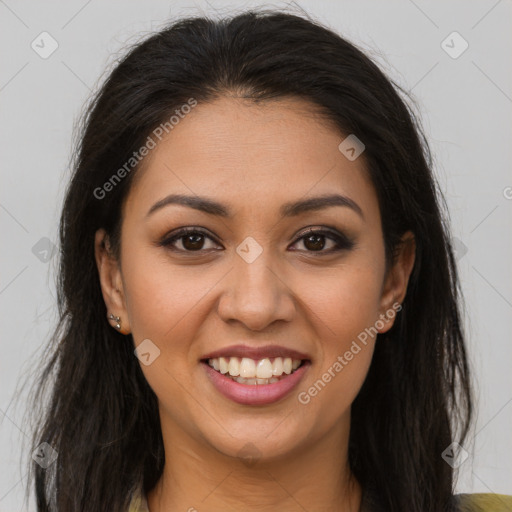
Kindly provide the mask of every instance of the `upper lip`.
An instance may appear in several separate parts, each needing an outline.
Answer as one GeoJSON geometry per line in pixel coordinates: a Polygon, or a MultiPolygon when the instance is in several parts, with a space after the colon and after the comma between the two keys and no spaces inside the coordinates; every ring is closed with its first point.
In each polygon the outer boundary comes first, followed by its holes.
{"type": "Polygon", "coordinates": [[[233,357],[248,358],[258,360],[266,358],[271,358],[280,357],[304,360],[310,360],[309,356],[296,350],[277,345],[269,345],[254,347],[246,345],[234,345],[211,352],[201,358],[202,359],[210,359],[222,357],[233,357]]]}

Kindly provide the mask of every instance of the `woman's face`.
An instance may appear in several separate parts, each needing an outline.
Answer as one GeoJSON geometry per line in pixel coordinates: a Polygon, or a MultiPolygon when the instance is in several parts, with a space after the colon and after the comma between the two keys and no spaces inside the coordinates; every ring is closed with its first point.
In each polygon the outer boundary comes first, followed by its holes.
{"type": "Polygon", "coordinates": [[[124,204],[120,264],[106,257],[98,244],[103,233],[98,231],[96,248],[104,297],[109,310],[121,318],[123,333],[131,332],[136,346],[142,343],[141,369],[159,400],[163,435],[231,456],[244,456],[252,450],[261,459],[283,457],[312,445],[328,433],[348,434],[350,407],[366,376],[375,346],[374,331],[384,332],[392,326],[397,304],[403,300],[414,257],[411,251],[402,255],[389,273],[385,274],[385,253],[377,196],[364,167],[363,156],[350,161],[337,147],[345,137],[324,121],[312,116],[309,104],[291,98],[257,105],[241,99],[223,98],[209,104],[197,104],[147,156],[124,204]],[[238,383],[228,375],[237,372],[274,380],[261,380],[259,384],[238,383]],[[287,358],[308,360],[292,374],[286,374],[287,358]],[[226,360],[209,361],[220,369],[214,370],[204,358],[223,350],[226,360]],[[174,195],[187,196],[193,207],[171,201],[174,195]],[[170,240],[181,228],[187,227],[195,233],[170,240]],[[234,356],[248,356],[238,369],[234,356]],[[339,197],[329,203],[312,198],[339,197]],[[208,212],[200,208],[201,201],[208,202],[208,212]]]}

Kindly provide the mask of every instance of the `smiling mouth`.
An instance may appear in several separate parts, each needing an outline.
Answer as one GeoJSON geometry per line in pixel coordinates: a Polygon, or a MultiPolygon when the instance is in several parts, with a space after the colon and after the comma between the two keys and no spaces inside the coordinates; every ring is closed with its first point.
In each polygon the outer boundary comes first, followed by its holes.
{"type": "Polygon", "coordinates": [[[308,360],[294,359],[287,357],[264,358],[257,360],[249,358],[229,357],[220,357],[201,360],[203,363],[207,364],[217,372],[232,380],[241,384],[252,385],[263,385],[276,383],[290,375],[303,365],[308,360]]]}

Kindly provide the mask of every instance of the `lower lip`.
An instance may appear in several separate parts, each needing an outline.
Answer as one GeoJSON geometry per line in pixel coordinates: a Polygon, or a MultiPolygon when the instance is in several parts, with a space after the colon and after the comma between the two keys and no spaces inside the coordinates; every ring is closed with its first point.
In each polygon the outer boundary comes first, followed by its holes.
{"type": "Polygon", "coordinates": [[[217,390],[226,397],[237,403],[247,405],[264,405],[274,403],[288,395],[298,384],[305,374],[310,366],[310,362],[306,361],[296,370],[292,373],[282,378],[277,382],[270,384],[253,385],[241,384],[215,370],[205,362],[202,363],[209,378],[217,390]]]}

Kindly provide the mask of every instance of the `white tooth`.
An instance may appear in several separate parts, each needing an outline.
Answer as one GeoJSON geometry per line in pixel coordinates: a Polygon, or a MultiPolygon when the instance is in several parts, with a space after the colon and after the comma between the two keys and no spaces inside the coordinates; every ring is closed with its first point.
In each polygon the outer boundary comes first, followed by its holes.
{"type": "Polygon", "coordinates": [[[293,360],[292,367],[293,370],[297,369],[300,365],[301,364],[301,360],[293,360]]]}
{"type": "Polygon", "coordinates": [[[247,358],[242,358],[239,369],[240,376],[246,378],[252,378],[256,377],[256,365],[253,359],[247,358]]]}
{"type": "Polygon", "coordinates": [[[236,357],[230,357],[228,367],[229,375],[233,376],[237,376],[240,375],[240,363],[238,358],[236,357]]]}
{"type": "Polygon", "coordinates": [[[217,371],[219,371],[219,359],[217,358],[212,358],[214,359],[210,359],[211,363],[211,366],[217,371]]]}
{"type": "Polygon", "coordinates": [[[269,383],[274,383],[279,381],[279,379],[275,377],[273,377],[269,379],[269,383]]]}
{"type": "Polygon", "coordinates": [[[253,378],[249,378],[251,379],[247,379],[247,381],[245,383],[248,385],[256,385],[257,383],[257,379],[253,378]]]}
{"type": "Polygon", "coordinates": [[[224,374],[228,373],[229,368],[228,365],[228,361],[226,358],[222,357],[220,357],[219,360],[219,367],[220,373],[224,374]]]}
{"type": "Polygon", "coordinates": [[[260,379],[267,379],[273,376],[273,368],[272,364],[268,358],[266,358],[259,361],[256,367],[256,376],[260,379]]]}
{"type": "Polygon", "coordinates": [[[235,377],[234,380],[239,383],[243,384],[247,381],[244,378],[240,377],[235,377]]]}
{"type": "Polygon", "coordinates": [[[274,376],[278,376],[282,375],[283,371],[283,359],[280,357],[275,358],[275,359],[273,363],[273,374],[274,376]]]}
{"type": "Polygon", "coordinates": [[[264,384],[268,384],[269,383],[269,379],[265,378],[257,378],[256,380],[258,385],[264,384]]]}
{"type": "Polygon", "coordinates": [[[284,373],[289,374],[291,373],[292,369],[292,359],[287,357],[287,358],[284,359],[283,364],[284,373]]]}

